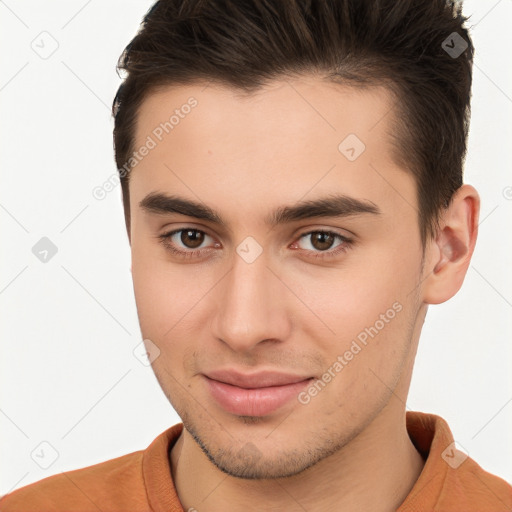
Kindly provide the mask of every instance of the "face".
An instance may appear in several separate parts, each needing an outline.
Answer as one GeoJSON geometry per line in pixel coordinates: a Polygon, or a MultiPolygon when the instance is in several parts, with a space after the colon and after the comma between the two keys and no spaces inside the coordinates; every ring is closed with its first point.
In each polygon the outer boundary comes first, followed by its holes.
{"type": "Polygon", "coordinates": [[[162,389],[182,419],[186,429],[216,466],[231,475],[248,478],[267,478],[294,475],[341,449],[385,409],[409,357],[419,312],[422,250],[419,231],[414,177],[393,162],[389,137],[391,98],[381,87],[364,90],[326,83],[314,77],[275,82],[253,96],[244,96],[229,88],[203,84],[165,88],[149,96],[140,109],[135,148],[150,147],[130,173],[132,273],[140,326],[150,354],[160,354],[151,363],[162,389]]]}

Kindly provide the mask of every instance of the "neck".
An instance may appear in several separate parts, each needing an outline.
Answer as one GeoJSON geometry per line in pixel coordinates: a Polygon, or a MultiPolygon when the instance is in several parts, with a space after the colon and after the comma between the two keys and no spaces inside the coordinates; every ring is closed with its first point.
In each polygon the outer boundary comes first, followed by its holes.
{"type": "Polygon", "coordinates": [[[406,498],[422,470],[424,462],[409,438],[406,428],[404,407],[400,399],[395,396],[374,420],[361,433],[342,449],[303,472],[292,477],[270,480],[245,480],[232,477],[222,472],[211,463],[185,428],[171,452],[171,468],[178,495],[185,510],[206,510],[213,512],[229,510],[235,512],[248,510],[257,502],[259,510],[315,511],[370,510],[377,512],[394,512],[406,498]]]}

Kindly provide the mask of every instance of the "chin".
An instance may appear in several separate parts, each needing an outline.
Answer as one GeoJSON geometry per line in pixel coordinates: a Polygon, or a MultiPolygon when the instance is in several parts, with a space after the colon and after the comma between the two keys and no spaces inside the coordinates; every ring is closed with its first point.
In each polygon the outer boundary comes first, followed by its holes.
{"type": "Polygon", "coordinates": [[[190,434],[213,465],[226,474],[235,478],[256,480],[285,478],[294,476],[303,472],[337,452],[345,445],[348,440],[342,440],[336,445],[331,436],[324,439],[315,435],[317,444],[313,446],[305,444],[302,439],[296,439],[297,447],[281,446],[278,451],[273,447],[264,448],[256,442],[247,442],[239,447],[234,446],[234,442],[224,446],[215,446],[206,438],[197,434],[196,430],[185,426],[190,434]]]}

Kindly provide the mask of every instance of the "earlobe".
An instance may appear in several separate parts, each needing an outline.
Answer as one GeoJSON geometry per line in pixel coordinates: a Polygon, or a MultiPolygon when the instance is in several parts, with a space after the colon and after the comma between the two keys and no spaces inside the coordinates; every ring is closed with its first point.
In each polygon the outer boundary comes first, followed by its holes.
{"type": "Polygon", "coordinates": [[[454,296],[462,286],[474,249],[477,237],[480,200],[478,193],[475,188],[469,185],[463,185],[455,193],[449,206],[443,213],[440,220],[440,229],[435,240],[432,240],[428,249],[424,271],[428,277],[424,280],[423,295],[423,301],[428,304],[438,304],[444,302],[454,296]]]}

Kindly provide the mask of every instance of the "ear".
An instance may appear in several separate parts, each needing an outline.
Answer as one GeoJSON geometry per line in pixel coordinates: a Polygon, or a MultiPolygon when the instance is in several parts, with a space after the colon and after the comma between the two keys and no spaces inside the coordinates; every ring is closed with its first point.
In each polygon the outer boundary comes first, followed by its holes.
{"type": "Polygon", "coordinates": [[[480,197],[475,188],[470,185],[464,184],[455,193],[448,208],[444,211],[440,219],[440,228],[436,238],[431,240],[426,249],[424,273],[426,277],[423,288],[423,302],[430,304],[438,304],[444,302],[454,296],[459,290],[465,278],[477,239],[480,204],[480,197]]]}

